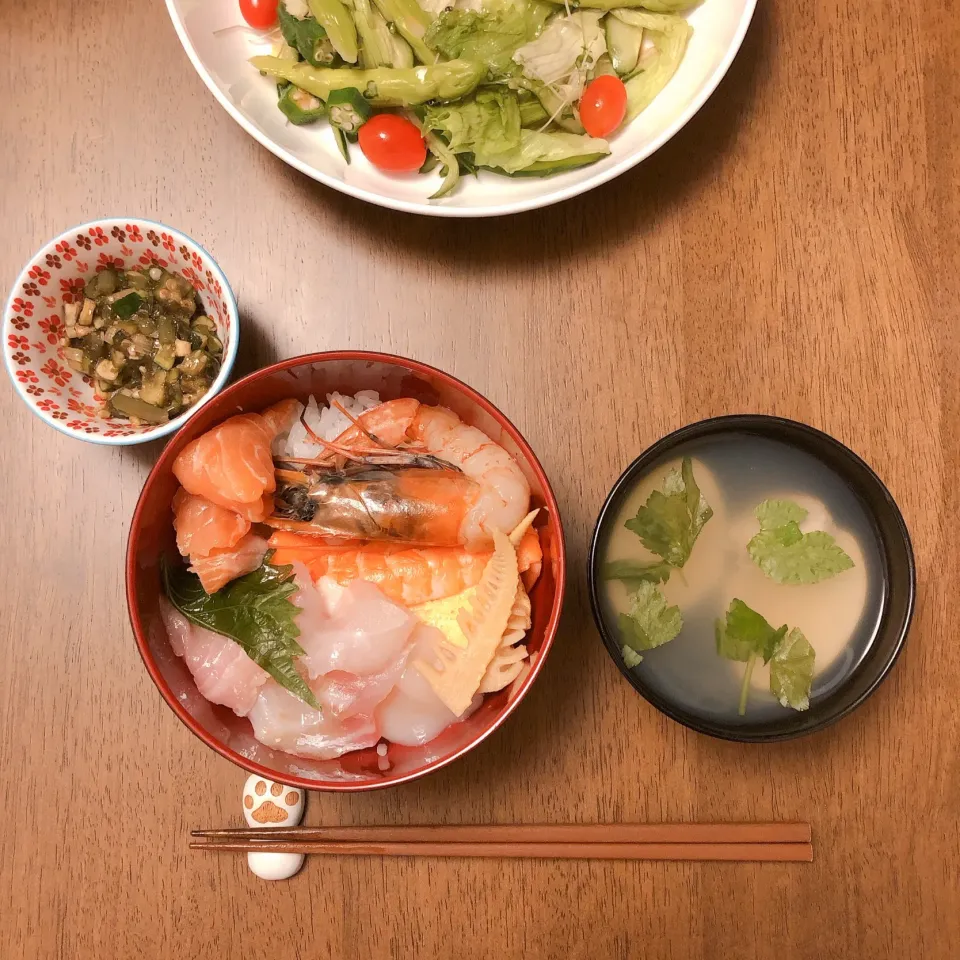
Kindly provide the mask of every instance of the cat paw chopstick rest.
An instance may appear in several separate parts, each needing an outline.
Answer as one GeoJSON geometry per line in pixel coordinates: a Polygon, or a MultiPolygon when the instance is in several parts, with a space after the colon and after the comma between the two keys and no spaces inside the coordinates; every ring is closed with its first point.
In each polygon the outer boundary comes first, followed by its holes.
{"type": "MultiPolygon", "coordinates": [[[[261,828],[291,827],[299,825],[305,809],[305,798],[302,790],[271,781],[256,775],[251,775],[245,782],[242,799],[244,816],[249,826],[261,828]]],[[[298,872],[305,859],[304,854],[249,852],[247,858],[249,867],[256,876],[266,880],[281,880],[290,878],[298,872]]]]}

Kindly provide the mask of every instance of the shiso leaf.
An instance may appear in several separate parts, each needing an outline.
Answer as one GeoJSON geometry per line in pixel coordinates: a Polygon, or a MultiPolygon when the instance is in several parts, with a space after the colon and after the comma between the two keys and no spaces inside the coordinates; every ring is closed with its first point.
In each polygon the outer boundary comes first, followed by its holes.
{"type": "Polygon", "coordinates": [[[296,669],[294,658],[305,653],[297,641],[300,631],[294,619],[301,610],[288,599],[297,589],[291,565],[275,566],[265,562],[257,570],[233,581],[216,593],[207,595],[196,575],[182,567],[173,567],[165,561],[162,565],[162,576],[167,597],[174,606],[193,623],[234,640],[252,660],[287,690],[316,710],[321,709],[315,695],[296,669]]]}

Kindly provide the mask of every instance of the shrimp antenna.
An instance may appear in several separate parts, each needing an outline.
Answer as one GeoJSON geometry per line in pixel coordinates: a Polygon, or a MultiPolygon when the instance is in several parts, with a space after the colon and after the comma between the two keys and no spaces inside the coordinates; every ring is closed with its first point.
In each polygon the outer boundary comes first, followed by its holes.
{"type": "Polygon", "coordinates": [[[391,445],[387,444],[370,431],[366,429],[359,419],[346,410],[344,406],[334,399],[330,399],[330,405],[337,408],[343,414],[365,435],[373,442],[384,449],[394,449],[391,445]]]}

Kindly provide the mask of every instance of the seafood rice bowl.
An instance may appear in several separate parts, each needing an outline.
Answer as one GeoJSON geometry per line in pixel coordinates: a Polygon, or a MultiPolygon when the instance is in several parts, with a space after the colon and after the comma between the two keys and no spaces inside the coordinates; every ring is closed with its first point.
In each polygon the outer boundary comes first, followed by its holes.
{"type": "Polygon", "coordinates": [[[195,718],[229,714],[228,727],[240,731],[248,760],[272,760],[269,776],[278,777],[277,765],[316,781],[390,781],[423,760],[437,760],[472,732],[516,700],[543,651],[542,637],[530,644],[535,598],[547,558],[549,587],[555,588],[555,508],[531,487],[530,467],[497,437],[465,421],[450,407],[409,394],[383,399],[377,389],[289,396],[205,427],[179,448],[168,466],[176,485],[166,505],[177,548],[159,558],[159,592],[152,647],[167,639],[166,666],[177,658],[194,683],[186,708],[195,718]]]}

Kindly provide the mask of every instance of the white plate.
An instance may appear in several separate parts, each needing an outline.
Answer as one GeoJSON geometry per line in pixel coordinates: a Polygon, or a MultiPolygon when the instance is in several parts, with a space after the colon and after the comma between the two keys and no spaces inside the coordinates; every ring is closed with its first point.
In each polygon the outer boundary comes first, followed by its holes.
{"type": "Polygon", "coordinates": [[[577,195],[608,181],[645,159],[681,129],[712,93],[736,56],[753,14],[757,0],[706,0],[687,17],[695,30],[679,70],[651,106],[611,141],[612,154],[596,164],[547,178],[510,178],[482,171],[478,178],[464,177],[452,195],[434,202],[427,199],[440,183],[438,175],[389,176],[372,167],[357,148],[351,149],[351,164],[345,164],[325,123],[301,128],[288,123],[277,107],[275,83],[260,76],[246,61],[253,55],[269,52],[271,43],[243,25],[237,0],[166,0],[167,7],[183,46],[204,82],[234,119],[271,152],[305,174],[346,194],[397,210],[437,216],[460,217],[496,216],[542,207],[577,195]]]}

